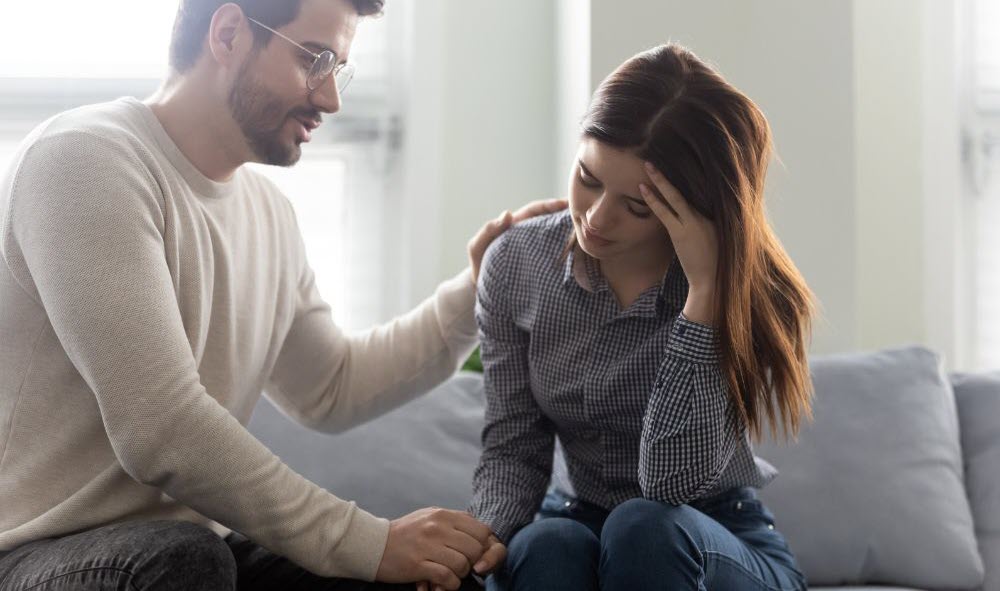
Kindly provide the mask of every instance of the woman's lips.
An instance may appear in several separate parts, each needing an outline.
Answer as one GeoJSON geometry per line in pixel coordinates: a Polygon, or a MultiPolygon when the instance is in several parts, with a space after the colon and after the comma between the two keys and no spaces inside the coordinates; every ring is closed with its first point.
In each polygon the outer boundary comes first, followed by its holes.
{"type": "Polygon", "coordinates": [[[581,222],[581,226],[585,239],[589,242],[599,245],[607,245],[612,243],[612,241],[605,238],[598,234],[585,222],[581,222]]]}

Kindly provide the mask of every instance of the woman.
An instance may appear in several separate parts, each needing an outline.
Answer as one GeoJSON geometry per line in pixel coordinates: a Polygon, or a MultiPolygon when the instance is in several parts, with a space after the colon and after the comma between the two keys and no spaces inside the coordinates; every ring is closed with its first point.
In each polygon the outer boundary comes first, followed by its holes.
{"type": "Polygon", "coordinates": [[[758,107],[688,50],[668,44],[632,57],[600,84],[584,120],[578,157],[570,178],[570,210],[517,225],[490,246],[480,278],[478,307],[488,405],[483,457],[475,475],[472,512],[509,546],[508,560],[487,582],[492,589],[762,590],[806,589],[803,577],[772,517],[754,493],[777,474],[771,466],[753,456],[749,437],[760,438],[765,427],[793,436],[810,413],[811,388],[806,357],[813,305],[812,294],[767,224],[763,197],[766,169],[772,154],[769,126],[758,107]],[[558,482],[547,497],[556,435],[568,466],[568,482],[558,482]]]}

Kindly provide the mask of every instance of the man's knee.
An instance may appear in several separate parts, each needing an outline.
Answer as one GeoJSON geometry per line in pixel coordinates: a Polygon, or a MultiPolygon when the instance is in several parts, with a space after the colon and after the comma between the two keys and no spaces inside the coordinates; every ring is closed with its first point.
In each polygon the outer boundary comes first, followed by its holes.
{"type": "Polygon", "coordinates": [[[35,587],[77,589],[119,588],[123,585],[144,591],[205,590],[235,589],[236,579],[235,559],[227,544],[210,530],[192,523],[169,521],[134,521],[118,523],[63,537],[30,543],[12,552],[0,566],[4,580],[11,587],[35,587]]]}
{"type": "Polygon", "coordinates": [[[145,547],[136,566],[136,578],[141,583],[140,588],[152,591],[179,589],[236,589],[236,566],[234,557],[226,542],[209,529],[187,522],[164,522],[150,522],[144,530],[144,535],[150,536],[145,542],[145,547]]]}

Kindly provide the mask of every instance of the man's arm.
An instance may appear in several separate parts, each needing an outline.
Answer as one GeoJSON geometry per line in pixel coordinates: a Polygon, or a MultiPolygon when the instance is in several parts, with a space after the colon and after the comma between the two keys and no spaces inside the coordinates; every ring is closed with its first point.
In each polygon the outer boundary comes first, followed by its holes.
{"type": "Polygon", "coordinates": [[[285,466],[205,390],[184,329],[164,251],[164,204],[156,183],[135,153],[120,143],[84,132],[69,132],[37,142],[26,155],[17,174],[3,234],[6,261],[26,291],[41,303],[63,348],[95,396],[110,445],[123,469],[136,481],[159,488],[170,497],[322,575],[373,579],[389,532],[389,524],[328,493],[285,466]]]}
{"type": "Polygon", "coordinates": [[[428,391],[452,375],[469,354],[478,340],[474,315],[475,285],[484,252],[492,241],[514,223],[535,216],[560,210],[567,204],[563,199],[530,203],[513,214],[507,212],[484,225],[468,245],[470,268],[439,286],[435,294],[412,311],[385,324],[356,335],[347,335],[333,322],[329,307],[316,290],[312,271],[304,263],[296,318],[284,344],[268,388],[270,398],[300,423],[321,431],[335,432],[344,430],[388,411],[428,391]]]}

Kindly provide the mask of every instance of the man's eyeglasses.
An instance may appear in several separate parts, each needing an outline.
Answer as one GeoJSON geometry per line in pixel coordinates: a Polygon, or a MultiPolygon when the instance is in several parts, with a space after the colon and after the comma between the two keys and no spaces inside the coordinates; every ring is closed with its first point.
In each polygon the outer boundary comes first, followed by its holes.
{"type": "Polygon", "coordinates": [[[286,36],[252,18],[246,17],[250,22],[274,34],[292,44],[299,49],[313,57],[313,62],[307,76],[307,86],[310,91],[314,91],[321,86],[332,73],[339,92],[343,93],[355,74],[354,64],[348,63],[338,63],[338,58],[335,52],[329,50],[325,50],[318,54],[313,52],[286,36]]]}

